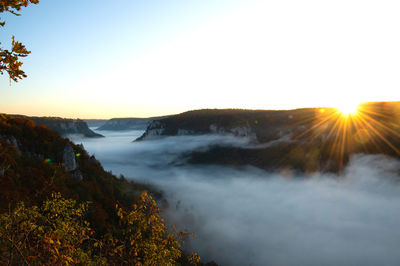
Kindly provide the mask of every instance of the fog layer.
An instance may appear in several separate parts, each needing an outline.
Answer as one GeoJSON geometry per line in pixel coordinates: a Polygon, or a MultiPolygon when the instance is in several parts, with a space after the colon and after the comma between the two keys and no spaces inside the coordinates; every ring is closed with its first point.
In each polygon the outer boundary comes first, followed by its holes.
{"type": "Polygon", "coordinates": [[[379,155],[357,155],[352,157],[350,163],[340,177],[319,173],[307,176],[293,176],[287,170],[280,173],[270,173],[250,167],[235,169],[226,167],[185,164],[180,157],[185,152],[195,149],[206,149],[210,144],[247,145],[247,140],[230,137],[212,136],[191,136],[169,137],[151,141],[131,142],[143,131],[136,131],[119,133],[101,131],[107,138],[75,140],[78,144],[82,142],[86,149],[100,160],[105,169],[132,179],[154,184],[164,191],[170,205],[164,212],[171,222],[179,225],[180,229],[186,229],[195,233],[198,238],[189,244],[206,260],[213,260],[222,265],[400,265],[400,187],[398,183],[400,170],[400,161],[379,155]]]}

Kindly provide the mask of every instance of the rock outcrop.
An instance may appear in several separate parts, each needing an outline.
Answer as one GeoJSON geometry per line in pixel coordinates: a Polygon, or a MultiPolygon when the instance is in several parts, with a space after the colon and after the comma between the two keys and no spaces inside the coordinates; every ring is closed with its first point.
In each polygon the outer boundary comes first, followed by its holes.
{"type": "Polygon", "coordinates": [[[156,121],[152,121],[148,126],[146,130],[141,137],[137,138],[136,140],[138,141],[146,139],[150,139],[159,136],[164,135],[165,129],[165,125],[162,121],[158,120],[154,120],[156,121]]]}
{"type": "Polygon", "coordinates": [[[75,158],[75,154],[71,146],[72,145],[67,144],[64,149],[63,156],[63,161],[65,169],[65,170],[69,172],[77,169],[77,164],[75,158]]]}
{"type": "Polygon", "coordinates": [[[90,138],[104,137],[103,135],[96,133],[90,129],[85,121],[78,119],[68,119],[56,117],[30,117],[19,115],[15,115],[15,117],[21,117],[29,119],[33,121],[38,125],[43,125],[54,131],[58,132],[62,137],[66,137],[69,135],[75,135],[75,134],[90,138]]]}
{"type": "Polygon", "coordinates": [[[71,177],[77,180],[82,180],[83,177],[81,172],[80,172],[78,168],[78,164],[76,161],[76,157],[75,153],[70,144],[66,144],[64,149],[63,156],[63,161],[65,170],[71,175],[71,177]]]}
{"type": "Polygon", "coordinates": [[[147,118],[114,118],[109,120],[104,124],[96,129],[99,130],[120,131],[125,130],[145,130],[149,124],[153,119],[147,118]]]}
{"type": "Polygon", "coordinates": [[[16,148],[18,155],[21,155],[21,151],[20,146],[18,143],[18,142],[14,136],[10,136],[0,135],[0,139],[1,139],[7,143],[12,145],[16,148]]]}
{"type": "Polygon", "coordinates": [[[256,140],[256,134],[248,124],[240,127],[227,128],[218,126],[217,124],[211,124],[210,127],[210,133],[214,134],[218,134],[222,135],[229,134],[239,137],[246,137],[251,139],[256,140]]]}
{"type": "Polygon", "coordinates": [[[85,119],[83,120],[87,123],[88,127],[92,127],[97,129],[98,128],[104,125],[108,120],[106,119],[85,119]]]}
{"type": "Polygon", "coordinates": [[[109,120],[103,125],[97,128],[97,130],[122,131],[123,130],[144,130],[150,125],[152,121],[157,120],[168,117],[166,116],[164,117],[160,117],[140,118],[113,118],[109,120]]]}
{"type": "MultiPolygon", "coordinates": [[[[7,175],[7,173],[15,173],[17,167],[23,166],[28,169],[23,171],[28,172],[30,167],[36,167],[40,168],[47,164],[52,168],[57,168],[61,165],[71,178],[78,180],[83,180],[83,173],[87,174],[87,170],[84,162],[89,160],[83,146],[74,144],[69,140],[61,137],[58,133],[51,130],[49,128],[37,125],[33,121],[23,117],[17,117],[0,113],[0,175],[7,175]],[[26,164],[29,160],[32,164],[26,164]],[[15,166],[20,162],[21,166],[15,166]]],[[[94,162],[98,165],[95,167],[101,167],[99,162],[94,162]]]]}

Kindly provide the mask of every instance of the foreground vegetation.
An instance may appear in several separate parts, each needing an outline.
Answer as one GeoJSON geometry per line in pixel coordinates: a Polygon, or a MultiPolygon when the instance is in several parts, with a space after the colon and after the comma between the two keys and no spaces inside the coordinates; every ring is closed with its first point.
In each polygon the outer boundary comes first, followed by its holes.
{"type": "Polygon", "coordinates": [[[86,152],[82,146],[75,145],[44,126],[37,126],[31,120],[4,115],[0,115],[0,265],[37,265],[41,264],[52,265],[86,264],[105,265],[167,265],[196,264],[199,260],[199,256],[195,254],[186,257],[181,250],[183,240],[190,236],[187,232],[170,232],[161,216],[161,212],[152,196],[161,196],[150,188],[119,178],[105,171],[97,160],[86,152]],[[73,149],[82,179],[77,179],[65,170],[63,159],[65,145],[70,145],[73,149]]]}

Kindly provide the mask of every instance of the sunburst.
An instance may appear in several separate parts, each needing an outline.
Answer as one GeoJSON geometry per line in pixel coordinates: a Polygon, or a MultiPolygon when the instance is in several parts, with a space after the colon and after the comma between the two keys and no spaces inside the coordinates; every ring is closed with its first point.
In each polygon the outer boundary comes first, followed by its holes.
{"type": "Polygon", "coordinates": [[[400,125],[394,122],[400,103],[377,103],[359,104],[346,102],[335,108],[324,108],[316,109],[315,116],[310,118],[313,125],[297,136],[297,138],[307,142],[320,141],[319,151],[320,155],[337,164],[339,171],[343,168],[351,155],[355,153],[381,153],[396,156],[400,156],[400,125]]]}

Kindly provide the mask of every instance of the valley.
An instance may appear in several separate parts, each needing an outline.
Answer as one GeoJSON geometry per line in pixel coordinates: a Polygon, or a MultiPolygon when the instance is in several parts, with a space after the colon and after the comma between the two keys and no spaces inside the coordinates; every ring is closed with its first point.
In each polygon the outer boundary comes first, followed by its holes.
{"type": "MultiPolygon", "coordinates": [[[[400,237],[395,231],[400,221],[400,162],[397,156],[387,148],[369,152],[355,152],[350,155],[340,171],[324,171],[319,168],[303,169],[294,165],[299,162],[292,159],[282,163],[290,148],[296,149],[303,148],[303,152],[299,154],[302,163],[317,164],[304,149],[308,146],[302,142],[291,146],[277,134],[273,140],[262,143],[255,142],[253,138],[224,131],[220,135],[214,132],[178,134],[163,135],[131,142],[147,133],[151,125],[146,130],[120,131],[101,131],[105,138],[77,140],[109,170],[130,180],[151,185],[163,192],[168,201],[160,203],[168,222],[196,234],[196,240],[191,240],[188,248],[196,251],[207,261],[215,261],[222,265],[264,265],[262,263],[292,265],[338,265],[350,263],[357,265],[373,265],[381,263],[392,265],[399,259],[396,244],[400,237]],[[249,162],[249,158],[270,163],[268,169],[249,162]],[[192,161],[200,154],[204,157],[204,161],[192,161]],[[233,156],[241,156],[232,162],[233,156]],[[271,151],[276,151],[271,156],[267,153],[271,151]]],[[[201,124],[194,119],[193,125],[201,124]]],[[[316,142],[310,142],[315,149],[316,142]]]]}

